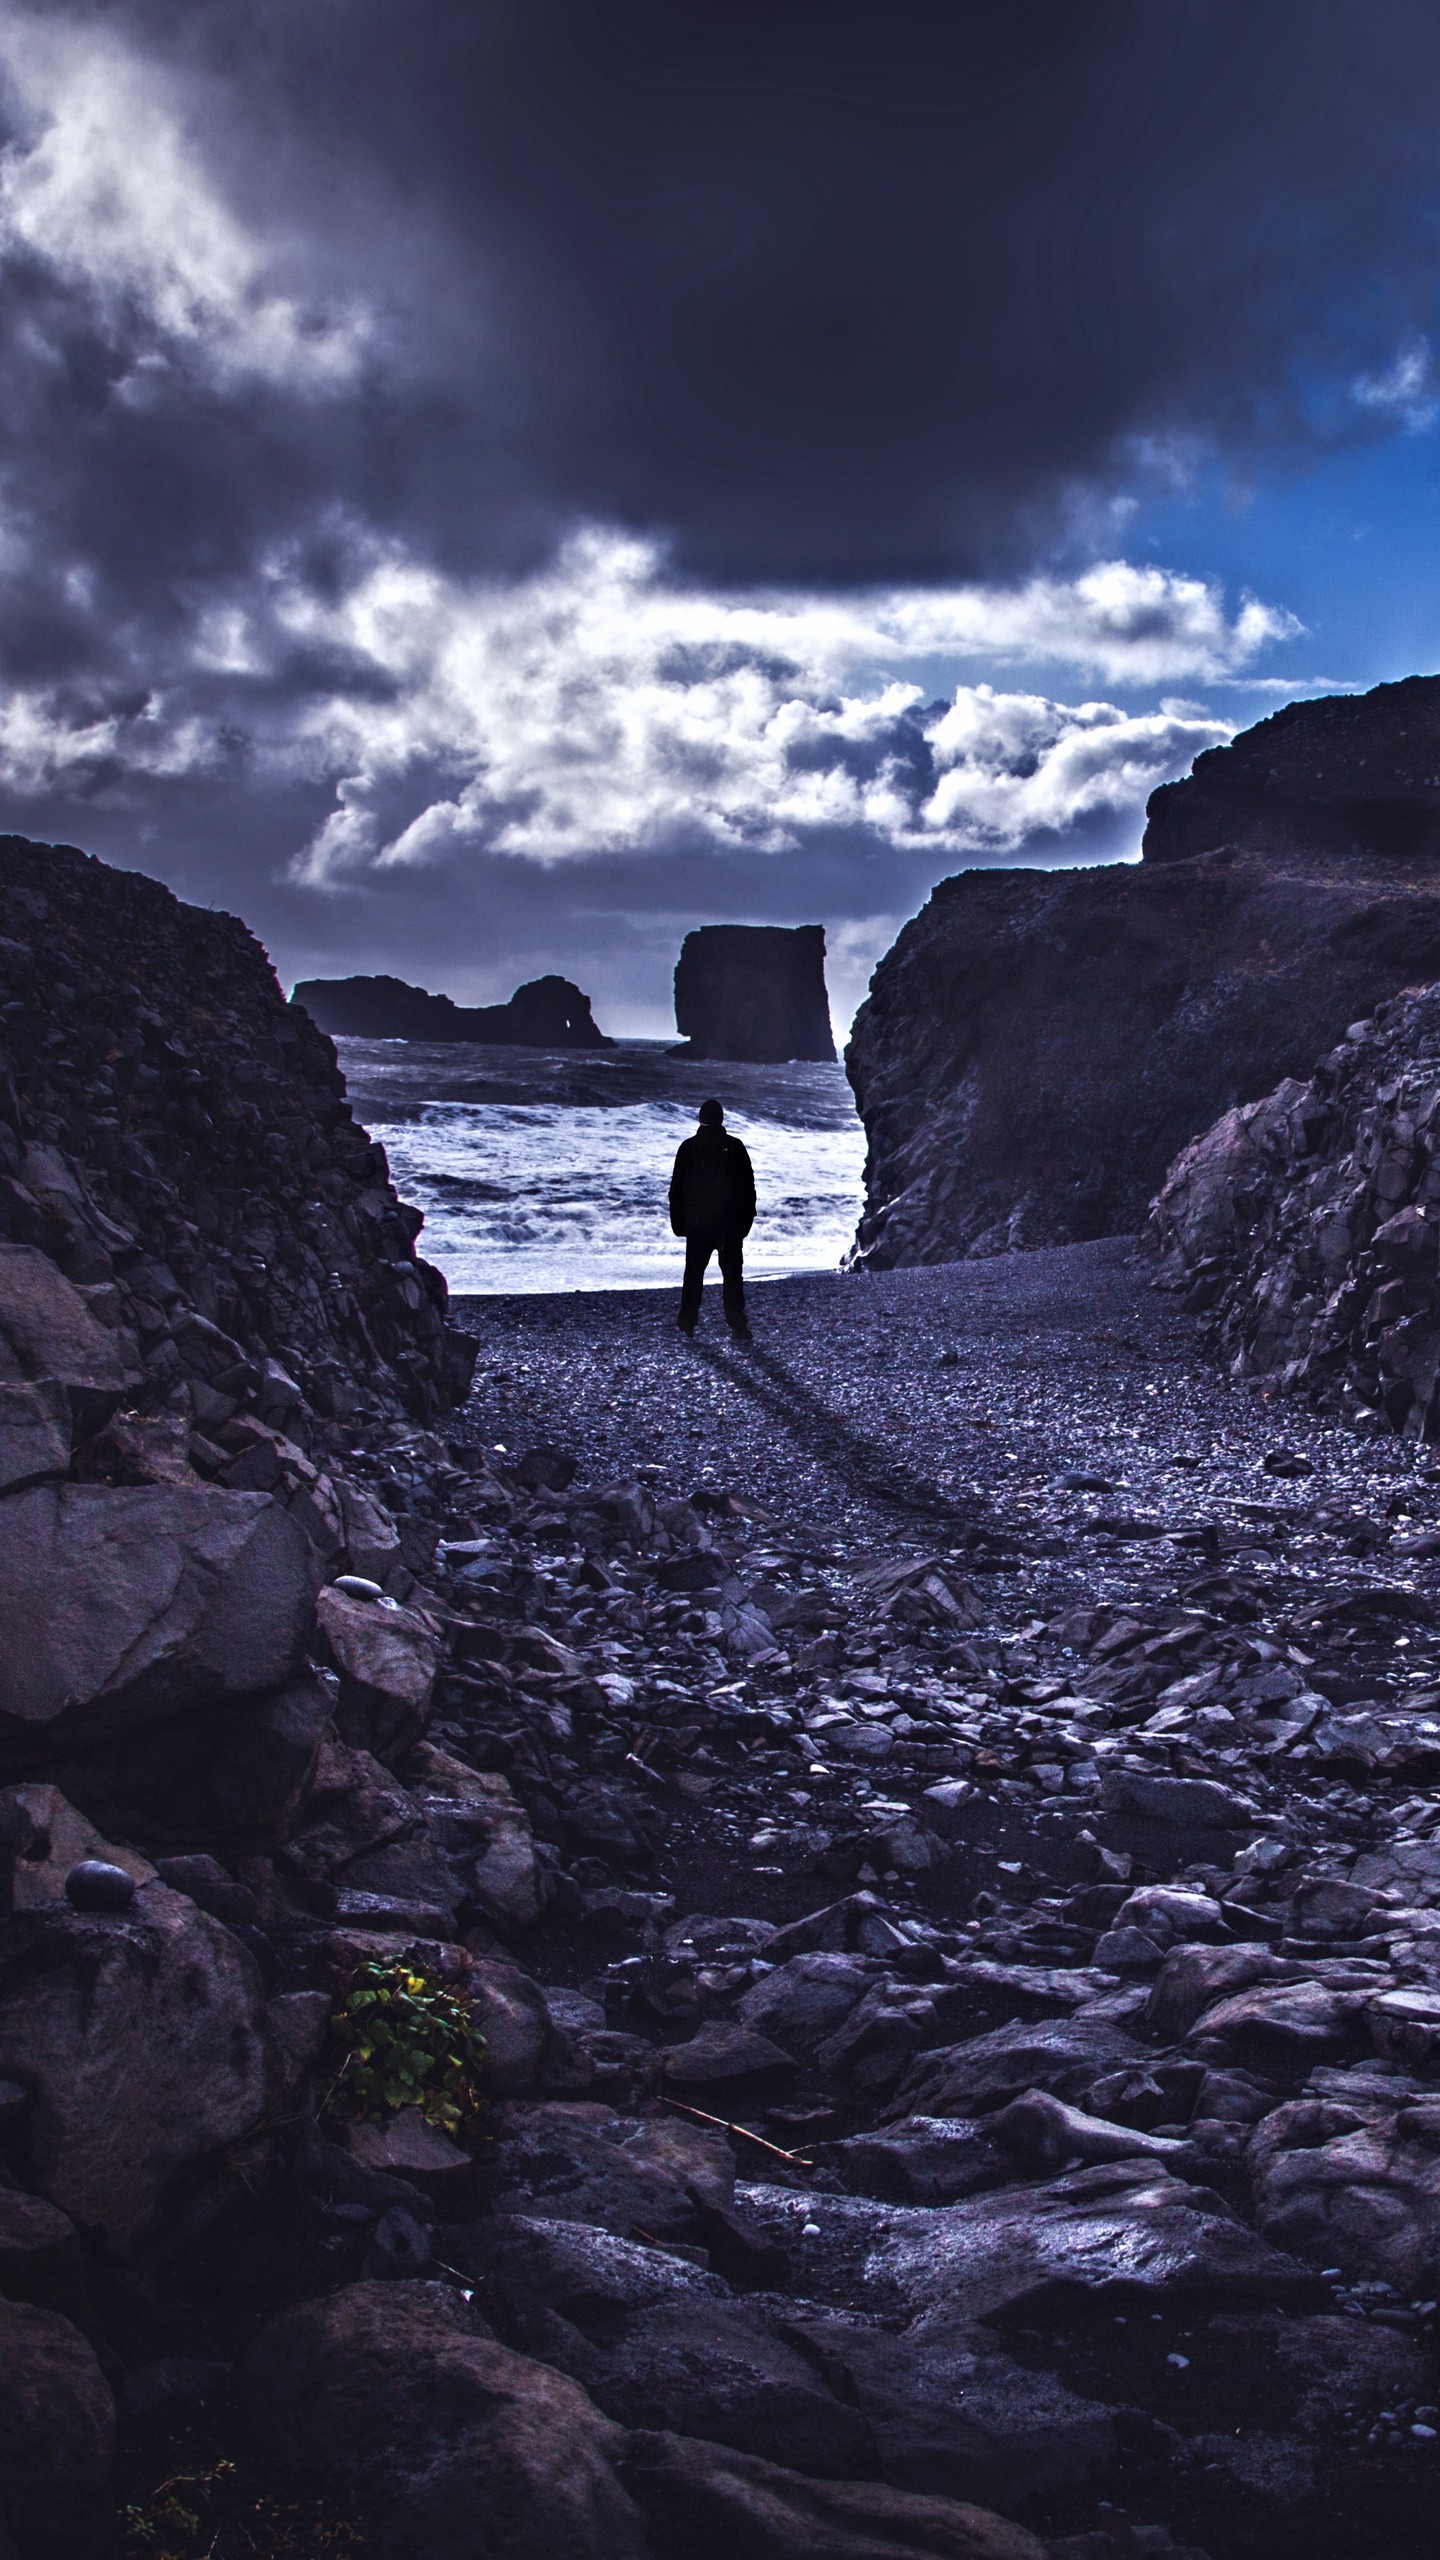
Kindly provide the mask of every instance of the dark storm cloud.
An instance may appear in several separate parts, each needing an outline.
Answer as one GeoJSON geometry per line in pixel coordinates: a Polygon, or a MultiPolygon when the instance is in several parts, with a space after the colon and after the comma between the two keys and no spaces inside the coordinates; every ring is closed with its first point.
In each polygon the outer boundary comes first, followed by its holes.
{"type": "Polygon", "coordinates": [[[856,579],[1008,574],[1133,458],[1136,438],[1170,449],[1212,434],[1243,447],[1314,438],[1317,380],[1384,377],[1408,331],[1428,329],[1434,302],[1434,156],[1440,117],[1440,21],[1428,0],[1104,1],[712,0],[319,0],[152,0],[147,7],[44,11],[45,22],[123,33],[176,75],[187,127],[228,201],[293,245],[319,307],[354,293],[377,307],[376,331],[354,401],[328,406],[255,385],[241,408],[193,379],[128,412],[107,395],[129,351],[51,307],[36,273],[11,285],[11,348],[23,375],[11,453],[45,451],[46,477],[78,503],[74,532],[144,594],[339,492],[366,516],[443,546],[452,567],[534,558],[579,516],[673,537],[678,567],[705,577],[856,579]]]}
{"type": "Polygon", "coordinates": [[[1130,826],[1149,786],[1223,731],[1201,704],[1070,702],[967,683],[927,712],[935,665],[1070,665],[1122,692],[1233,674],[1286,622],[1170,574],[1085,566],[1121,542],[1125,491],[1213,450],[1240,469],[1413,424],[1430,397],[1440,22],[1428,1],[1199,0],[865,0],[105,0],[0,1],[0,764],[8,822],[81,838],[246,909],[291,952],[429,948],[440,903],[489,914],[505,951],[612,923],[616,951],[683,888],[717,912],[891,916],[954,861],[1095,850],[1130,826]]]}

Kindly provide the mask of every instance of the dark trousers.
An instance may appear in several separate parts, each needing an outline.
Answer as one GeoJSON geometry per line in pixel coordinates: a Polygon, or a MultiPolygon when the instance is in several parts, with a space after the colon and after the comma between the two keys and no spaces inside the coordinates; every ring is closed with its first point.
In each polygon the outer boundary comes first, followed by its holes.
{"type": "Polygon", "coordinates": [[[733,1332],[744,1333],[747,1329],[743,1274],[743,1240],[690,1235],[686,1240],[686,1254],[678,1322],[685,1331],[693,1331],[699,1313],[704,1276],[712,1253],[718,1255],[722,1284],[722,1301],[726,1320],[733,1332]]]}

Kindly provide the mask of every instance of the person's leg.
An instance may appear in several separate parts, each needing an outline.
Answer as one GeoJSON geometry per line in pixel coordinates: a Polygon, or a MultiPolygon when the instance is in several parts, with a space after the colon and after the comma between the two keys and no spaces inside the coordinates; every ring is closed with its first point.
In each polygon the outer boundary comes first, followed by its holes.
{"type": "Polygon", "coordinates": [[[693,1333],[699,1312],[705,1271],[713,1248],[708,1240],[691,1237],[686,1239],[686,1254],[679,1311],[677,1320],[680,1328],[687,1333],[693,1333]]]}
{"type": "Polygon", "coordinates": [[[747,1338],[749,1333],[743,1278],[743,1242],[738,1239],[717,1248],[723,1286],[723,1306],[726,1320],[732,1332],[739,1338],[747,1338]]]}

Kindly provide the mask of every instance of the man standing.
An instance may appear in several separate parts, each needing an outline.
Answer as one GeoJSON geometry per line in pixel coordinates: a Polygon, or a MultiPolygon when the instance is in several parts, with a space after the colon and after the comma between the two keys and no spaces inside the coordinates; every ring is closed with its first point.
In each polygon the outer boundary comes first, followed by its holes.
{"type": "Polygon", "coordinates": [[[670,1217],[673,1231],[687,1242],[678,1324],[685,1334],[693,1335],[699,1311],[704,1276],[712,1251],[718,1255],[725,1318],[735,1338],[749,1340],[743,1281],[743,1240],[753,1225],[756,1204],[753,1171],[745,1145],[725,1129],[723,1108],[718,1100],[708,1099],[700,1105],[697,1132],[679,1145],[670,1187],[670,1217]]]}

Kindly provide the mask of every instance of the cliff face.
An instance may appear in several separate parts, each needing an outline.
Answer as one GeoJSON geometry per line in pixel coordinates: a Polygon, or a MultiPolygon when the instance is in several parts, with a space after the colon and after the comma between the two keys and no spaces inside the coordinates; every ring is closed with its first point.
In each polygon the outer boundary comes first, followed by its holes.
{"type": "Polygon", "coordinates": [[[1196,1129],[1310,1065],[1318,1049],[1399,985],[1440,968],[1440,875],[1358,879],[1338,865],[1266,862],[1220,854],[1173,864],[1066,873],[970,873],[942,885],[878,968],[845,1059],[869,1139],[867,1205],[858,1236],[859,1258],[883,1267],[1083,1239],[1138,1228],[1171,1159],[1196,1129]]]}
{"type": "Polygon", "coordinates": [[[589,1049],[613,1046],[593,1020],[589,997],[562,976],[549,975],[522,985],[504,1006],[460,1008],[446,995],[436,995],[388,976],[299,981],[291,998],[329,1035],[589,1049]]]}
{"type": "Polygon", "coordinates": [[[1142,863],[1066,873],[972,872],[943,883],[878,968],[845,1060],[869,1139],[866,1204],[856,1257],[882,1267],[1082,1239],[1137,1227],[1176,1150],[1230,1107],[1255,1101],[1285,1076],[1307,1076],[1316,1054],[1397,990],[1440,970],[1440,679],[1423,678],[1348,700],[1298,704],[1198,762],[1193,777],[1153,795],[1142,863]]]}
{"type": "Polygon", "coordinates": [[[1172,862],[1223,844],[1270,854],[1325,851],[1366,861],[1440,857],[1440,677],[1428,676],[1381,686],[1364,695],[1292,703],[1225,746],[1200,755],[1188,778],[1158,788],[1148,803],[1143,859],[1147,862],[1172,862]]]}
{"type": "Polygon", "coordinates": [[[426,1418],[443,1411],[468,1378],[467,1346],[444,1325],[446,1284],[414,1251],[420,1216],[397,1200],[382,1151],[353,1120],[332,1045],[300,1008],[287,1006],[264,951],[238,919],[186,906],[155,881],[113,870],[78,851],[0,838],[0,1241],[40,1249],[139,1345],[149,1395],[185,1405],[189,1380],[272,1360],[321,1416],[369,1404],[426,1418]]]}
{"type": "Polygon", "coordinates": [[[1261,1101],[1229,1113],[1181,1153],[1155,1203],[1149,1228],[1166,1279],[1196,1309],[1209,1311],[1216,1339],[1237,1377],[1269,1379],[1349,1418],[1372,1418],[1433,1440],[1440,1434],[1440,989],[1432,985],[1383,1006],[1319,1061],[1308,1081],[1289,1079],[1261,1101]]]}
{"type": "Polygon", "coordinates": [[[830,1061],[835,1055],[824,975],[824,929],[814,925],[795,928],[736,926],[703,926],[686,935],[674,977],[676,1021],[693,1058],[776,1063],[794,1060],[830,1061]]]}

